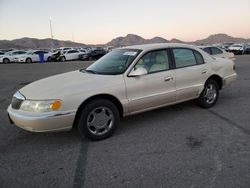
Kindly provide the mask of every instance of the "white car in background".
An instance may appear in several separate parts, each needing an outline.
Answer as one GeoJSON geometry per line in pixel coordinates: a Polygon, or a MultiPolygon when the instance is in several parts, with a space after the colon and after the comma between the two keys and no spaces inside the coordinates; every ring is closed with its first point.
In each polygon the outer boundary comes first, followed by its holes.
{"type": "Polygon", "coordinates": [[[212,46],[200,46],[198,47],[214,57],[224,58],[228,58],[234,60],[234,54],[230,52],[226,52],[226,51],[218,47],[212,46]]]}
{"type": "Polygon", "coordinates": [[[41,50],[37,50],[35,51],[30,51],[26,53],[21,56],[16,57],[14,60],[14,62],[22,62],[27,63],[38,62],[40,61],[39,54],[43,53],[44,55],[44,61],[50,61],[51,56],[55,53],[41,50]]]}
{"type": "Polygon", "coordinates": [[[22,55],[27,53],[27,51],[21,50],[17,50],[15,51],[11,51],[7,52],[2,55],[0,55],[0,63],[7,63],[14,62],[15,57],[22,55]]]}
{"type": "Polygon", "coordinates": [[[63,62],[69,60],[78,60],[80,55],[83,54],[87,53],[85,51],[73,50],[69,50],[67,51],[66,51],[61,55],[59,59],[63,62]]]}
{"type": "MultiPolygon", "coordinates": [[[[132,46],[116,49],[107,54],[91,65],[86,69],[78,70],[46,78],[32,83],[22,88],[14,94],[11,104],[8,108],[9,117],[11,122],[20,127],[29,131],[36,132],[48,132],[70,130],[74,123],[78,128],[80,134],[94,140],[100,140],[108,137],[113,133],[119,122],[120,118],[127,116],[186,101],[196,99],[199,105],[204,108],[209,108],[215,105],[219,96],[219,91],[236,79],[237,75],[235,71],[235,66],[232,60],[224,58],[214,58],[205,52],[194,46],[181,44],[167,43],[165,44],[155,44],[132,46]]],[[[201,119],[201,123],[207,119],[201,119]]]]}
{"type": "Polygon", "coordinates": [[[245,45],[243,44],[235,44],[233,45],[229,47],[228,46],[228,51],[234,53],[236,55],[243,55],[245,52],[245,45]]]}

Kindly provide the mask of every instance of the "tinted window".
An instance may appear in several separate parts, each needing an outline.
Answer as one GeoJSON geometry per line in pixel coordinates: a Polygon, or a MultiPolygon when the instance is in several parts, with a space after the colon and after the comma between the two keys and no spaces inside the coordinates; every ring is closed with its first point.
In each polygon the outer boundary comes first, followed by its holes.
{"type": "Polygon", "coordinates": [[[202,49],[209,54],[211,55],[211,52],[209,47],[202,49]]]}
{"type": "Polygon", "coordinates": [[[135,67],[136,68],[141,67],[145,68],[148,72],[148,73],[152,73],[167,70],[169,70],[169,67],[168,54],[166,50],[159,50],[161,51],[156,51],[150,52],[143,56],[138,62],[135,67]]]}
{"type": "Polygon", "coordinates": [[[222,50],[218,49],[220,48],[211,47],[212,55],[221,54],[223,53],[222,50]]]}
{"type": "Polygon", "coordinates": [[[194,50],[194,52],[193,50],[196,60],[197,64],[203,64],[204,62],[203,56],[198,52],[194,50]]]}
{"type": "Polygon", "coordinates": [[[186,67],[189,66],[196,65],[196,61],[193,51],[190,49],[173,49],[173,52],[175,60],[176,68],[186,67]]]}
{"type": "Polygon", "coordinates": [[[68,54],[72,53],[76,53],[78,51],[73,50],[69,50],[68,53],[68,54]]]}
{"type": "Polygon", "coordinates": [[[42,51],[37,51],[33,53],[38,54],[43,53],[43,51],[42,51]]]}

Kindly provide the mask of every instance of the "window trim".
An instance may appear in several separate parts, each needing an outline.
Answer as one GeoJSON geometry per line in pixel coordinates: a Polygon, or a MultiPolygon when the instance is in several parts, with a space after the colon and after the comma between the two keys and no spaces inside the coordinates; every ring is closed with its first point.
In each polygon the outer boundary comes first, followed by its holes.
{"type": "Polygon", "coordinates": [[[185,47],[172,47],[171,50],[172,61],[173,61],[175,69],[179,69],[184,68],[196,66],[205,64],[205,61],[203,55],[201,53],[194,49],[185,47]],[[176,67],[176,64],[173,50],[175,49],[186,49],[192,51],[194,57],[196,62],[197,63],[193,65],[189,65],[181,67],[176,67]],[[203,60],[203,63],[202,64],[198,64],[198,62],[194,53],[194,51],[200,54],[203,60]]]}

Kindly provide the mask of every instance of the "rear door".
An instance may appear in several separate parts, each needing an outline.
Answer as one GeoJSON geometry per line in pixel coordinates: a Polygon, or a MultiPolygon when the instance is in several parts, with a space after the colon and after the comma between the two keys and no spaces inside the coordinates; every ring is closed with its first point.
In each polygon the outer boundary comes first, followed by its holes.
{"type": "Polygon", "coordinates": [[[198,97],[200,92],[203,88],[203,83],[207,73],[207,66],[204,62],[204,60],[201,54],[197,51],[192,49],[186,48],[173,48],[172,50],[173,58],[175,63],[176,69],[176,94],[177,94],[176,98],[177,102],[183,101],[198,97]]]}

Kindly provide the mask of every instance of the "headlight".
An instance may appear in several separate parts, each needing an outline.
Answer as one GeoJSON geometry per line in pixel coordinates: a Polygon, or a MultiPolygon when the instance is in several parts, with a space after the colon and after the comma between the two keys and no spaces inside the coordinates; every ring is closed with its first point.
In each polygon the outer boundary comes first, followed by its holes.
{"type": "Polygon", "coordinates": [[[52,100],[40,101],[26,100],[24,101],[23,101],[21,105],[20,110],[31,112],[46,112],[55,111],[59,109],[61,107],[62,103],[60,100],[52,100]]]}

